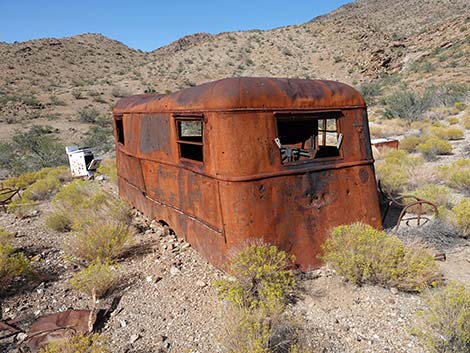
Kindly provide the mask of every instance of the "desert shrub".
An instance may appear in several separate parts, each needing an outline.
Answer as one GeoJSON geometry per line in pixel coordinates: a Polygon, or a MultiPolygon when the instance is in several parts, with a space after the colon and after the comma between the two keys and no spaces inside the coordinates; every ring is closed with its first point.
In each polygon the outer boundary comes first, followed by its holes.
{"type": "Polygon", "coordinates": [[[418,145],[417,149],[427,160],[431,160],[435,159],[439,155],[449,155],[452,151],[452,145],[447,141],[437,137],[427,137],[422,143],[418,145]]]}
{"type": "Polygon", "coordinates": [[[470,110],[467,110],[463,116],[462,119],[463,124],[465,128],[466,129],[470,129],[470,110]]]}
{"type": "Polygon", "coordinates": [[[110,181],[114,183],[117,183],[117,173],[116,160],[114,159],[107,159],[102,162],[97,170],[98,173],[101,174],[108,176],[110,181]]]}
{"type": "Polygon", "coordinates": [[[124,254],[127,247],[131,242],[133,237],[133,232],[129,225],[118,222],[113,222],[109,220],[100,221],[93,218],[93,224],[85,224],[78,229],[69,234],[65,242],[65,251],[67,255],[83,263],[88,264],[99,259],[106,261],[115,259],[124,254]]]}
{"type": "Polygon", "coordinates": [[[431,102],[427,96],[428,95],[420,95],[414,92],[405,90],[401,90],[396,92],[384,99],[385,107],[384,116],[387,118],[401,118],[410,121],[420,120],[424,112],[431,107],[431,102]]]}
{"type": "Polygon", "coordinates": [[[74,275],[70,281],[72,287],[81,292],[95,299],[104,297],[116,284],[118,280],[118,276],[117,271],[110,262],[101,262],[100,260],[96,260],[84,269],[74,274],[74,275]]]}
{"type": "Polygon", "coordinates": [[[470,236],[470,199],[464,198],[451,209],[450,218],[452,223],[461,234],[462,236],[466,237],[470,236]]]}
{"type": "Polygon", "coordinates": [[[447,185],[453,188],[461,190],[467,193],[470,189],[470,159],[460,159],[447,166],[442,166],[438,168],[439,173],[444,180],[447,185]]]}
{"type": "Polygon", "coordinates": [[[447,118],[447,122],[451,125],[455,125],[459,123],[460,121],[460,119],[456,116],[452,116],[447,118]]]}
{"type": "Polygon", "coordinates": [[[87,98],[85,97],[84,92],[78,89],[74,90],[73,89],[71,93],[74,98],[78,100],[87,98]]]}
{"type": "Polygon", "coordinates": [[[417,147],[420,143],[420,138],[416,136],[408,136],[400,140],[399,144],[399,148],[404,150],[410,153],[415,152],[417,147]]]}
{"type": "Polygon", "coordinates": [[[424,299],[428,307],[418,313],[419,319],[419,324],[411,331],[421,339],[426,346],[429,352],[441,353],[470,352],[470,292],[465,287],[454,282],[450,282],[443,288],[429,292],[424,299]]]}
{"type": "Polygon", "coordinates": [[[377,97],[381,95],[382,88],[381,85],[380,81],[372,81],[374,82],[366,83],[362,84],[359,88],[359,90],[368,104],[370,104],[374,103],[377,97]]]}
{"type": "Polygon", "coordinates": [[[54,212],[53,212],[46,216],[45,222],[46,226],[53,230],[60,232],[67,232],[71,230],[72,228],[72,223],[71,219],[63,212],[58,211],[54,212]]]}
{"type": "Polygon", "coordinates": [[[91,335],[76,335],[62,339],[54,341],[50,343],[45,347],[40,349],[38,353],[110,353],[111,351],[107,344],[107,339],[103,336],[96,333],[91,335]]]}
{"type": "Polygon", "coordinates": [[[248,246],[231,259],[230,266],[231,271],[236,280],[222,280],[215,282],[220,297],[228,300],[241,308],[254,309],[260,308],[265,309],[269,312],[277,310],[283,303],[289,293],[295,285],[294,274],[290,268],[291,260],[287,254],[283,251],[278,250],[275,246],[271,246],[266,244],[253,244],[248,246]]]}
{"type": "Polygon", "coordinates": [[[112,92],[111,92],[114,97],[118,98],[122,98],[130,95],[127,89],[126,89],[122,87],[116,86],[112,88],[112,92]]]}
{"type": "Polygon", "coordinates": [[[60,166],[53,168],[43,168],[37,171],[33,172],[28,172],[15,177],[12,177],[2,181],[2,184],[7,187],[24,189],[41,179],[52,176],[56,177],[62,182],[64,182],[71,179],[69,168],[66,166],[60,166]]]}
{"type": "Polygon", "coordinates": [[[57,138],[54,134],[55,130],[48,126],[41,126],[35,125],[25,132],[16,131],[12,138],[12,142],[8,143],[0,143],[0,167],[9,171],[14,175],[19,175],[28,172],[37,170],[48,167],[54,167],[66,164],[66,155],[64,151],[65,146],[58,142],[57,138]]]}
{"type": "Polygon", "coordinates": [[[60,179],[53,175],[51,175],[38,180],[25,190],[23,194],[23,198],[34,201],[38,201],[46,199],[50,195],[55,192],[61,187],[60,179]]]}
{"type": "Polygon", "coordinates": [[[339,274],[356,284],[370,283],[390,287],[395,287],[403,291],[418,292],[437,283],[441,278],[433,257],[424,249],[416,245],[404,245],[396,236],[391,236],[368,225],[356,223],[355,224],[336,227],[323,245],[324,254],[322,258],[339,274]]]}
{"type": "MultiPolygon", "coordinates": [[[[262,243],[249,244],[230,260],[230,270],[234,277],[234,280],[224,279],[214,282],[220,297],[229,301],[232,305],[225,343],[229,352],[248,352],[266,353],[273,352],[272,341],[275,325],[282,322],[281,315],[284,309],[287,297],[292,292],[295,285],[294,273],[290,268],[292,259],[283,251],[279,251],[276,247],[262,243]]],[[[294,340],[288,340],[287,347],[294,346],[294,340]]]]}
{"type": "Polygon", "coordinates": [[[456,102],[454,105],[455,108],[459,111],[463,111],[467,108],[467,104],[466,104],[462,102],[456,102]]]}
{"type": "Polygon", "coordinates": [[[94,108],[81,108],[83,109],[79,109],[77,113],[79,118],[79,121],[85,123],[95,123],[99,115],[98,111],[94,108]]]}
{"type": "MultiPolygon", "coordinates": [[[[451,190],[445,186],[433,184],[427,184],[429,185],[424,185],[414,190],[411,194],[419,198],[432,202],[437,206],[439,211],[442,211],[450,206],[450,200],[451,190]]],[[[423,211],[428,212],[433,209],[429,206],[425,205],[423,211]]]]}
{"type": "Polygon", "coordinates": [[[114,149],[114,137],[112,128],[109,126],[104,127],[102,126],[92,126],[88,131],[85,138],[84,143],[86,146],[93,147],[94,151],[98,153],[103,154],[108,152],[114,149]]]}
{"type": "Polygon", "coordinates": [[[386,191],[393,194],[403,193],[409,186],[410,180],[410,176],[414,171],[414,170],[425,162],[422,158],[409,155],[405,150],[393,150],[388,152],[384,155],[384,159],[376,163],[376,171],[381,184],[386,191]]]}
{"type": "Polygon", "coordinates": [[[432,126],[430,130],[432,134],[441,139],[450,140],[455,140],[462,139],[464,136],[464,131],[458,128],[452,127],[447,128],[432,126]]]}
{"type": "Polygon", "coordinates": [[[13,235],[7,232],[2,228],[0,228],[0,291],[6,288],[14,278],[26,272],[29,266],[29,262],[22,253],[16,253],[14,248],[11,243],[13,235]]]}

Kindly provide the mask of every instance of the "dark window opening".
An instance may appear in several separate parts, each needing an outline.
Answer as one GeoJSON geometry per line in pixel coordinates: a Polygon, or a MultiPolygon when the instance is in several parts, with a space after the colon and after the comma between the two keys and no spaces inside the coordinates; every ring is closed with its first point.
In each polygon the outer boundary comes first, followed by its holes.
{"type": "Polygon", "coordinates": [[[124,135],[123,122],[122,118],[118,118],[120,119],[115,119],[115,127],[118,140],[119,143],[124,144],[124,135]]]}
{"type": "Polygon", "coordinates": [[[180,156],[182,158],[203,162],[203,122],[202,118],[190,118],[186,119],[180,118],[176,121],[177,125],[178,138],[177,142],[179,146],[180,156]]]}
{"type": "Polygon", "coordinates": [[[340,148],[342,143],[343,137],[339,130],[339,114],[323,115],[300,114],[296,115],[276,116],[277,124],[278,136],[275,141],[280,150],[282,164],[291,162],[336,157],[340,156],[340,148]]]}

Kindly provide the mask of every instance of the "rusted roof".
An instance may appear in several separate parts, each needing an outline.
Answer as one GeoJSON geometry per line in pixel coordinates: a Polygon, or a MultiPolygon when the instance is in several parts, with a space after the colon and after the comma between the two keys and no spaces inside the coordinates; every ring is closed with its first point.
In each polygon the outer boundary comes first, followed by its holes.
{"type": "Polygon", "coordinates": [[[192,111],[196,110],[207,111],[252,110],[267,109],[271,110],[300,109],[342,108],[349,107],[365,107],[365,101],[359,92],[348,85],[334,81],[278,78],[250,77],[241,77],[239,78],[228,78],[203,84],[166,95],[153,94],[137,95],[119,100],[113,111],[114,115],[120,115],[126,113],[139,113],[166,111],[192,111]]]}

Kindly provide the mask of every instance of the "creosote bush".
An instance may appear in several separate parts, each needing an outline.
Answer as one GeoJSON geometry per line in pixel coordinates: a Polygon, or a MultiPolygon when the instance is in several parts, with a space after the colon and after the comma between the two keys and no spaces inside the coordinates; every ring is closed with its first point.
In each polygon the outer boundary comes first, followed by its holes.
{"type": "Polygon", "coordinates": [[[465,192],[469,192],[470,188],[470,159],[460,159],[455,161],[451,164],[447,166],[442,166],[438,168],[438,172],[443,178],[446,184],[451,187],[465,192]]]}
{"type": "MultiPolygon", "coordinates": [[[[225,279],[214,282],[220,297],[227,300],[232,304],[225,342],[228,352],[247,353],[268,353],[277,351],[272,346],[275,327],[281,323],[287,297],[293,290],[295,285],[294,272],[290,269],[291,259],[284,251],[280,251],[274,246],[260,243],[248,245],[232,258],[230,267],[234,280],[225,279]]],[[[300,348],[292,337],[287,337],[284,352],[294,352],[300,348]]]]}
{"type": "Polygon", "coordinates": [[[429,352],[441,353],[470,352],[470,291],[466,290],[465,287],[454,282],[450,282],[444,287],[438,290],[430,291],[425,297],[426,309],[419,312],[419,326],[412,328],[412,333],[419,337],[426,346],[429,352]]]}
{"type": "Polygon", "coordinates": [[[230,265],[231,272],[236,279],[235,281],[225,280],[216,281],[215,284],[221,297],[230,301],[241,308],[254,309],[260,308],[265,309],[269,312],[276,311],[283,303],[289,293],[295,285],[294,273],[289,267],[291,260],[287,254],[283,251],[278,250],[275,246],[271,246],[266,244],[256,245],[257,244],[248,246],[232,258],[230,265]]]}
{"type": "Polygon", "coordinates": [[[15,249],[11,244],[12,234],[8,233],[2,228],[0,228],[0,291],[6,288],[14,278],[26,272],[29,266],[29,262],[22,253],[15,253],[15,249]]]}
{"type": "Polygon", "coordinates": [[[388,192],[394,194],[401,193],[407,189],[408,189],[410,182],[410,176],[416,168],[424,164],[424,160],[420,157],[416,157],[409,155],[405,150],[391,150],[384,155],[384,159],[376,163],[376,172],[384,189],[388,192]]]}
{"type": "Polygon", "coordinates": [[[437,285],[441,279],[439,271],[433,257],[424,249],[416,245],[405,245],[397,237],[388,235],[384,232],[375,229],[371,226],[359,223],[341,226],[335,228],[323,246],[324,255],[322,257],[336,272],[355,284],[371,283],[387,287],[395,287],[403,291],[414,292],[419,292],[428,287],[437,285]]]}
{"type": "Polygon", "coordinates": [[[417,147],[420,143],[421,141],[419,137],[415,136],[408,136],[400,140],[399,144],[399,148],[406,151],[410,153],[415,152],[417,147]]]}
{"type": "Polygon", "coordinates": [[[96,333],[91,335],[77,335],[69,337],[49,343],[46,347],[40,349],[39,353],[110,353],[111,351],[107,345],[107,338],[96,333]]]}
{"type": "Polygon", "coordinates": [[[432,136],[424,139],[424,142],[418,145],[417,149],[427,160],[431,160],[435,159],[439,155],[449,155],[452,151],[452,145],[447,141],[437,137],[432,136]]]}
{"type": "Polygon", "coordinates": [[[463,237],[470,237],[470,198],[464,198],[451,209],[450,219],[452,224],[453,224],[463,237]]]}
{"type": "Polygon", "coordinates": [[[118,276],[117,271],[110,262],[101,262],[100,260],[96,260],[87,267],[79,272],[76,273],[70,281],[72,287],[85,294],[93,298],[102,298],[117,284],[118,276]]]}

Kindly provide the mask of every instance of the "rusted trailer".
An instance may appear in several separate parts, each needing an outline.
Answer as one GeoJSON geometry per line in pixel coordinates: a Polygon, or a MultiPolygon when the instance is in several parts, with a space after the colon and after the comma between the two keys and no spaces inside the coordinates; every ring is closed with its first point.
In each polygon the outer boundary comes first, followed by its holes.
{"type": "Polygon", "coordinates": [[[225,267],[231,249],[250,238],[260,238],[294,255],[299,266],[304,269],[317,267],[321,263],[317,257],[321,246],[333,226],[359,221],[381,228],[381,221],[365,103],[363,97],[354,89],[338,82],[271,78],[230,78],[204,84],[167,95],[137,95],[120,100],[114,109],[114,119],[119,191],[121,197],[153,219],[164,220],[182,237],[216,266],[225,267]]]}

